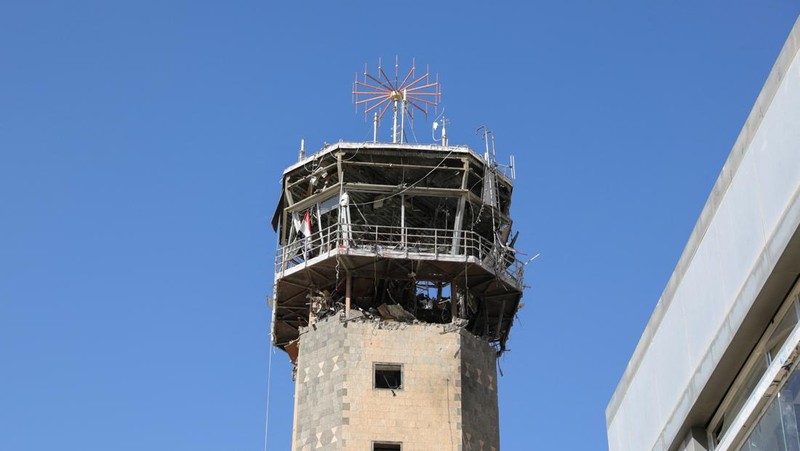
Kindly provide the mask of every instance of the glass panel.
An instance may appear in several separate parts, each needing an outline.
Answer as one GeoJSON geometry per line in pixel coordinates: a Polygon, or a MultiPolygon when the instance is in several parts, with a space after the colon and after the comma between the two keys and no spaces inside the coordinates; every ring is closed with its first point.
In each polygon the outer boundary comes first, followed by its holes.
{"type": "Polygon", "coordinates": [[[747,441],[751,450],[755,451],[768,450],[776,451],[785,449],[784,436],[783,438],[781,417],[778,403],[772,402],[768,407],[762,418],[760,419],[747,441]]]}
{"type": "Polygon", "coordinates": [[[786,447],[787,450],[796,451],[800,451],[800,434],[798,434],[798,417],[797,413],[800,408],[800,372],[795,370],[786,384],[781,390],[778,400],[781,407],[781,411],[786,447]]]}
{"type": "Polygon", "coordinates": [[[715,438],[718,440],[726,433],[731,423],[739,412],[744,404],[750,396],[768,367],[767,357],[762,354],[758,358],[743,381],[731,402],[724,415],[717,434],[715,438]]]}
{"type": "Polygon", "coordinates": [[[786,299],[776,315],[754,349],[739,374],[734,381],[714,415],[709,426],[710,436],[713,443],[719,443],[722,438],[758,383],[766,370],[800,320],[800,310],[798,310],[797,295],[792,295],[786,299]]]}
{"type": "Polygon", "coordinates": [[[798,322],[797,313],[793,304],[786,313],[781,321],[772,333],[767,343],[766,347],[771,361],[775,356],[798,322]]]}
{"type": "Polygon", "coordinates": [[[772,400],[748,437],[738,451],[765,451],[769,450],[794,451],[800,451],[800,426],[798,422],[800,407],[800,371],[794,370],[789,379],[776,398],[772,400]]]}

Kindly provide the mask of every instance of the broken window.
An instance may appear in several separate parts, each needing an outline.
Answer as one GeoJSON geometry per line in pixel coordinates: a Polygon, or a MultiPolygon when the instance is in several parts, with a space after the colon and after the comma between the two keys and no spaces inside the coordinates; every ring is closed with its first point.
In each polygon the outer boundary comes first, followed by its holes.
{"type": "Polygon", "coordinates": [[[402,443],[396,442],[373,442],[372,451],[401,451],[402,447],[402,443]]]}
{"type": "Polygon", "coordinates": [[[402,388],[402,364],[380,363],[374,363],[374,387],[378,389],[390,389],[394,390],[402,388]]]}

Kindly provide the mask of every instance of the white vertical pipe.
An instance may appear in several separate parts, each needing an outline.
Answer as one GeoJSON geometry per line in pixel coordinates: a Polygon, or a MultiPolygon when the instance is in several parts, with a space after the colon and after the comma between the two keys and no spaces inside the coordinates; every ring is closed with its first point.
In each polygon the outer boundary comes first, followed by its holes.
{"type": "Polygon", "coordinates": [[[403,91],[403,95],[401,115],[401,125],[399,141],[400,143],[404,143],[404,121],[406,113],[407,103],[407,91],[405,88],[403,91]]]}
{"type": "Polygon", "coordinates": [[[394,101],[393,114],[393,143],[397,143],[397,128],[398,124],[397,123],[398,101],[396,100],[394,101]]]}

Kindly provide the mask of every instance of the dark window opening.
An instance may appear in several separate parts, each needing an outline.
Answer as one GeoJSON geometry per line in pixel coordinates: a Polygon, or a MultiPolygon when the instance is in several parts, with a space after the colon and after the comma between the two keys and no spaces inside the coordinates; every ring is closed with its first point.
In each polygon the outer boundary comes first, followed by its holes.
{"type": "MultiPolygon", "coordinates": [[[[400,364],[374,364],[374,384],[375,388],[384,389],[392,389],[394,390],[402,388],[402,368],[400,364]]],[[[399,448],[386,448],[389,449],[401,449],[399,448]]]]}
{"type": "Polygon", "coordinates": [[[373,451],[401,451],[401,443],[389,443],[383,442],[379,443],[375,442],[373,444],[373,451]]]}

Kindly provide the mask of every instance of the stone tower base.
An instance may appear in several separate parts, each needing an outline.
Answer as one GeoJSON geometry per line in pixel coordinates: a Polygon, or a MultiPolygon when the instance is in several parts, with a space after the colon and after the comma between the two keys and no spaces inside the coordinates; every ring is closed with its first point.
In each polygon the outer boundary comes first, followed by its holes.
{"type": "Polygon", "coordinates": [[[342,322],[338,316],[328,318],[301,332],[297,365],[293,450],[300,451],[322,450],[377,450],[428,451],[434,450],[499,451],[499,423],[495,350],[489,344],[450,324],[411,324],[363,319],[342,322]]]}

